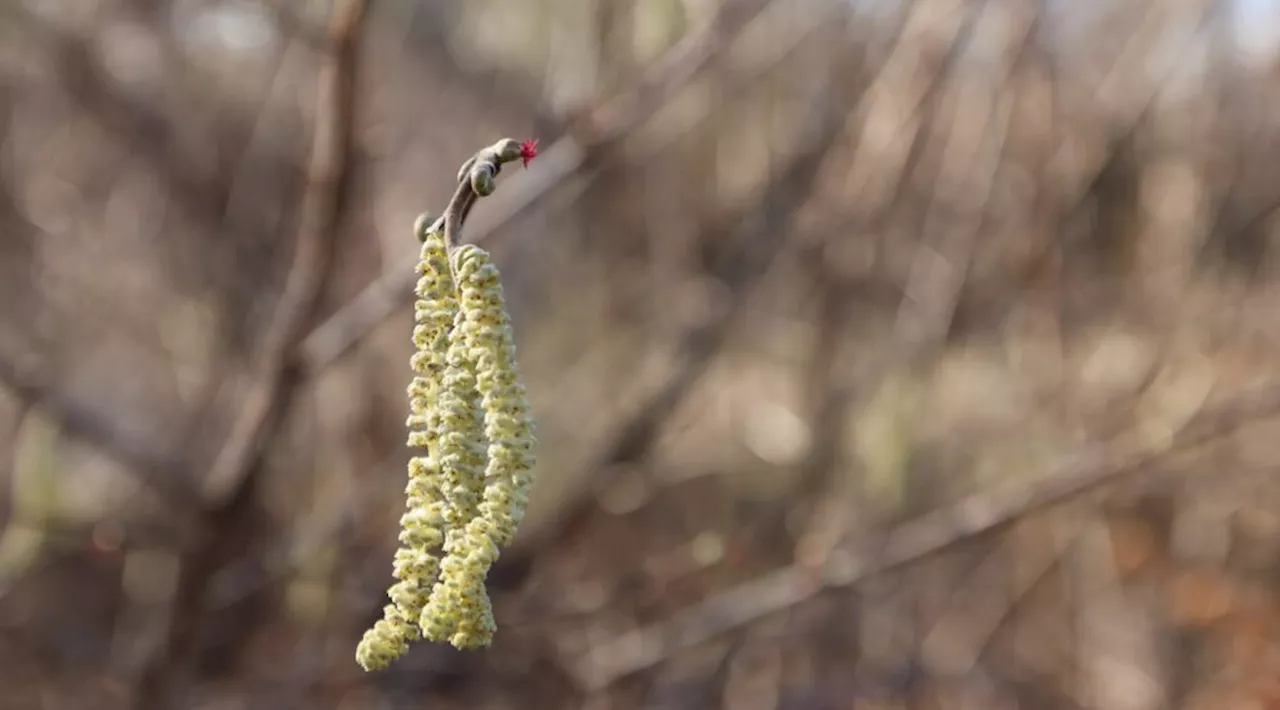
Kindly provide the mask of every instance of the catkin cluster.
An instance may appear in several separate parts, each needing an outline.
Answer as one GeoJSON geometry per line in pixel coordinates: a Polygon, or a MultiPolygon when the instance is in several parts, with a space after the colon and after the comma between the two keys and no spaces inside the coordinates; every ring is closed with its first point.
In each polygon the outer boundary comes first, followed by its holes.
{"type": "MultiPolygon", "coordinates": [[[[440,229],[423,238],[415,305],[413,378],[409,386],[408,445],[426,452],[410,460],[405,510],[394,567],[395,579],[383,617],[361,639],[356,660],[367,670],[382,669],[405,652],[410,642],[422,638],[468,650],[489,645],[496,629],[484,581],[500,550],[513,539],[527,502],[535,441],[528,399],[519,379],[512,331],[499,274],[485,250],[473,245],[461,245],[450,252],[440,229]]],[[[425,230],[425,220],[419,220],[418,231],[425,230]]]]}

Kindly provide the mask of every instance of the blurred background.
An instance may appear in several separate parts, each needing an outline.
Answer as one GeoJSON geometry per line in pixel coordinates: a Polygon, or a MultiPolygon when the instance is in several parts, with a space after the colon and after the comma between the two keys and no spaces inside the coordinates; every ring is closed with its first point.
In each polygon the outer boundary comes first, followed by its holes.
{"type": "Polygon", "coordinates": [[[1280,192],[1275,164],[1280,141],[1280,4],[1269,0],[630,0],[7,0],[0,16],[0,709],[722,708],[736,710],[880,708],[1280,709],[1280,192]],[[465,157],[501,137],[540,138],[541,158],[505,171],[496,193],[477,204],[463,237],[491,249],[502,271],[541,441],[530,517],[489,578],[499,629],[493,648],[472,654],[420,643],[388,671],[366,675],[353,661],[357,641],[385,605],[404,491],[415,215],[443,210],[465,157]]]}

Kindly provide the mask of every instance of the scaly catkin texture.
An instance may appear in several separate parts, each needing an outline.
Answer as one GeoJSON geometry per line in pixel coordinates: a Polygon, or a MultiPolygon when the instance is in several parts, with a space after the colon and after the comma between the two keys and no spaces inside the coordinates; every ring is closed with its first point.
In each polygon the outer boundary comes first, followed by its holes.
{"type": "Polygon", "coordinates": [[[486,251],[474,245],[463,245],[454,252],[455,271],[461,300],[462,330],[457,336],[467,342],[476,364],[477,388],[482,398],[488,459],[485,470],[485,489],[479,512],[488,523],[494,543],[501,549],[512,541],[525,512],[531,480],[529,472],[535,463],[534,450],[536,444],[528,399],[519,375],[513,332],[506,307],[499,273],[486,251]]]}
{"type": "MultiPolygon", "coordinates": [[[[480,405],[466,411],[475,419],[465,419],[466,431],[483,430],[483,478],[478,471],[468,469],[467,491],[482,491],[468,521],[450,529],[441,576],[421,617],[423,633],[432,640],[446,640],[461,650],[488,646],[496,629],[485,585],[486,575],[498,557],[499,549],[510,542],[524,513],[530,481],[528,472],[534,463],[534,438],[529,406],[516,365],[512,331],[505,305],[498,271],[482,248],[465,244],[454,251],[454,271],[462,303],[454,327],[449,363],[451,376],[455,367],[465,369],[480,405]]],[[[474,435],[467,436],[467,443],[477,440],[474,435]]]]}
{"type": "Polygon", "coordinates": [[[420,638],[449,643],[462,650],[489,646],[497,628],[484,582],[502,547],[510,544],[525,513],[536,442],[527,394],[519,380],[514,339],[498,271],[484,250],[473,245],[456,246],[456,232],[450,230],[450,216],[465,218],[469,185],[472,198],[492,193],[501,164],[521,160],[526,166],[537,154],[536,141],[502,140],[474,155],[459,171],[460,186],[441,226],[432,231],[424,214],[414,228],[422,246],[415,305],[414,352],[410,362],[415,375],[407,389],[410,404],[408,446],[426,450],[426,454],[410,459],[405,511],[393,568],[397,582],[387,591],[392,603],[384,607],[384,617],[368,630],[357,648],[357,662],[368,671],[386,667],[406,651],[410,642],[420,638]]]}
{"type": "Polygon", "coordinates": [[[466,535],[466,524],[476,516],[482,492],[486,451],[479,395],[476,389],[475,364],[472,360],[465,340],[459,336],[466,316],[460,309],[454,321],[454,335],[447,354],[447,364],[438,403],[442,432],[439,443],[442,480],[447,506],[445,521],[447,529],[440,575],[420,616],[422,632],[431,641],[449,641],[476,609],[488,608],[483,578],[475,579],[471,573],[472,542],[466,535]]]}
{"type": "Polygon", "coordinates": [[[357,649],[357,662],[367,670],[384,668],[408,650],[408,643],[419,638],[419,620],[440,567],[436,550],[442,545],[448,509],[439,462],[441,419],[438,414],[437,401],[443,378],[445,357],[458,304],[455,287],[442,233],[436,232],[424,238],[418,270],[422,274],[416,288],[414,343],[416,348],[410,364],[416,373],[407,390],[410,408],[408,420],[410,446],[426,449],[428,456],[414,456],[409,463],[405,514],[401,517],[400,547],[394,558],[394,576],[398,581],[387,591],[392,603],[384,608],[384,618],[365,634],[357,649]]]}

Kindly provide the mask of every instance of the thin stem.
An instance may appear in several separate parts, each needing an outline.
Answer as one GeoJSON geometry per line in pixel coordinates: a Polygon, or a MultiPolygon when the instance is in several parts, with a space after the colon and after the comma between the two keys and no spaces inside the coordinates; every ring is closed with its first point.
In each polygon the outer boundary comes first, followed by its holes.
{"type": "Polygon", "coordinates": [[[470,181],[464,176],[454,193],[442,217],[446,247],[450,253],[460,244],[462,226],[475,203],[478,196],[471,186],[470,181]]]}
{"type": "Polygon", "coordinates": [[[476,152],[460,168],[457,176],[458,186],[441,218],[431,225],[426,234],[443,226],[446,246],[450,252],[461,243],[461,228],[478,198],[492,193],[496,186],[495,182],[501,171],[502,164],[519,160],[527,165],[537,154],[537,140],[531,140],[521,143],[509,138],[505,138],[476,152]]]}

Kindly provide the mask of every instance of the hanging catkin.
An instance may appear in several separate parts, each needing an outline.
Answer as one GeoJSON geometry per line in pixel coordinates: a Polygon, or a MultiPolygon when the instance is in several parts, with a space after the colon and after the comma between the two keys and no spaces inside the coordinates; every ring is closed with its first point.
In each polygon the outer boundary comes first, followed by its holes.
{"type": "MultiPolygon", "coordinates": [[[[410,642],[422,638],[469,650],[489,645],[497,628],[484,582],[501,549],[513,540],[527,503],[536,443],[530,407],[518,370],[513,333],[498,270],[485,250],[473,245],[451,246],[443,226],[428,227],[424,216],[414,228],[422,242],[415,306],[414,351],[410,364],[415,374],[409,387],[408,445],[426,452],[409,460],[406,502],[393,572],[397,581],[387,592],[392,603],[384,608],[384,617],[366,632],[355,653],[359,664],[367,670],[383,669],[407,650],[410,642]]],[[[536,142],[505,139],[470,158],[458,176],[477,195],[491,194],[500,164],[536,157],[536,142]]]]}

